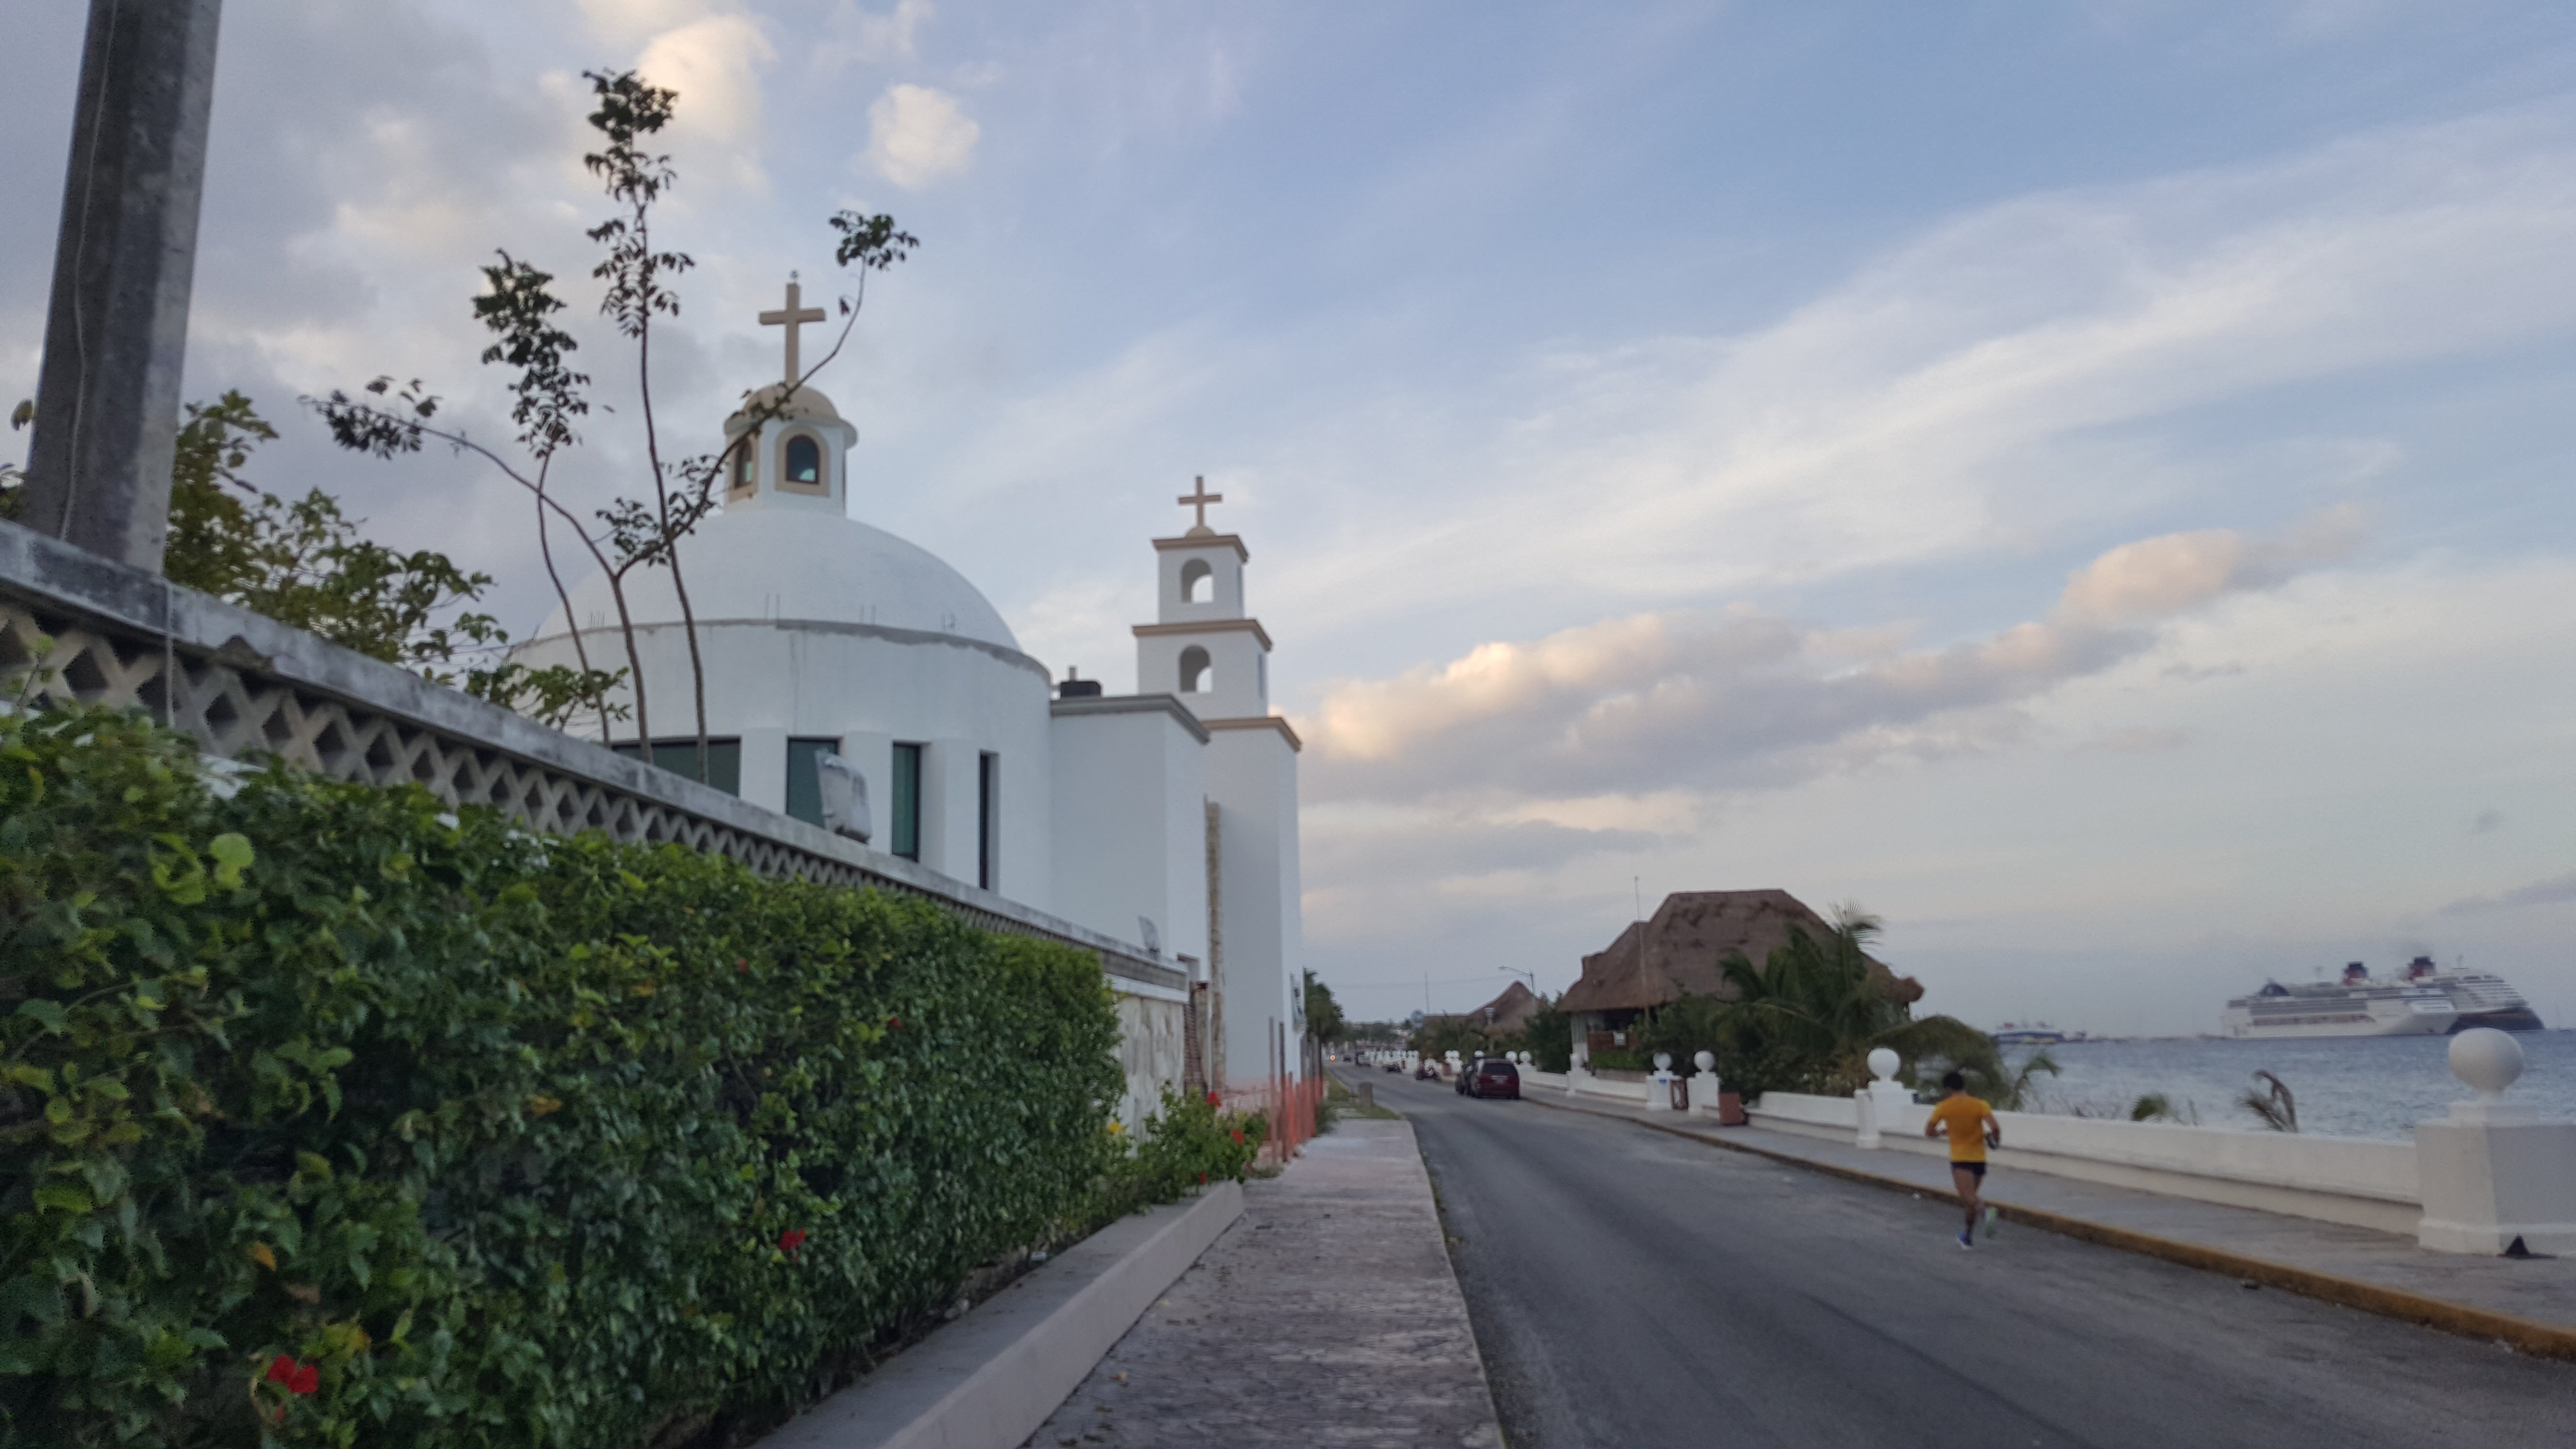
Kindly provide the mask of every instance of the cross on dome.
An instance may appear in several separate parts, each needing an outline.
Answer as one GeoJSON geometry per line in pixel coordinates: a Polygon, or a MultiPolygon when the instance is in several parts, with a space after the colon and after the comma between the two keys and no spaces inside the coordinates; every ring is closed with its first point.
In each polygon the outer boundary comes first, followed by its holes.
{"type": "Polygon", "coordinates": [[[757,315],[760,325],[777,325],[785,328],[784,365],[784,382],[791,387],[798,383],[801,375],[800,354],[801,324],[826,321],[827,314],[823,309],[801,307],[801,285],[796,272],[792,272],[785,290],[785,304],[782,309],[763,311],[757,315]]]}
{"type": "Polygon", "coordinates": [[[1211,533],[1206,523],[1205,510],[1209,504],[1223,501],[1223,494],[1209,494],[1205,488],[1205,481],[1202,475],[1195,479],[1195,490],[1193,494],[1180,497],[1176,500],[1180,505],[1195,507],[1196,518],[1192,533],[1211,533]]]}

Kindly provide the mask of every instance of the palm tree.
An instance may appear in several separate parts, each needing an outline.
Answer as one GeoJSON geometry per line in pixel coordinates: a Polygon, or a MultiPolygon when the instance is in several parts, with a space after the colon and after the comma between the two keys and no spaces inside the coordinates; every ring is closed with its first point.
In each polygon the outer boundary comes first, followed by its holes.
{"type": "Polygon", "coordinates": [[[1649,1047],[1681,1053],[1706,1047],[1719,1053],[1723,1073],[1752,1093],[1770,1088],[1844,1094],[1871,1080],[1866,1063],[1870,1051],[1885,1046],[1916,1067],[1937,1062],[1962,1072],[1981,1097],[2006,1110],[2022,1105],[2037,1074],[2055,1074],[2059,1067],[2044,1051],[2011,1069],[1988,1035],[1950,1016],[1913,1017],[1907,1004],[1893,996],[1867,949],[1883,928],[1879,919],[1854,906],[1837,907],[1832,928],[1821,939],[1796,926],[1758,970],[1740,950],[1721,959],[1720,974],[1736,988],[1734,1000],[1686,997],[1661,1011],[1645,1035],[1649,1047]]]}

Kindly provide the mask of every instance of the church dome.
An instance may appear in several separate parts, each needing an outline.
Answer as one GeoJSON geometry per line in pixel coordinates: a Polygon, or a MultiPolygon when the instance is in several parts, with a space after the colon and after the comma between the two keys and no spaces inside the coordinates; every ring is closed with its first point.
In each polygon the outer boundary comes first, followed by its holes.
{"type": "MultiPolygon", "coordinates": [[[[724,512],[708,519],[679,548],[683,577],[698,622],[772,620],[867,626],[942,635],[1018,652],[1017,641],[999,614],[969,581],[937,556],[895,535],[846,517],[811,511],[755,508],[724,512]]],[[[627,602],[636,624],[678,623],[681,616],[668,569],[640,569],[628,576],[627,602]]],[[[604,578],[595,574],[571,591],[572,610],[586,632],[616,629],[617,608],[604,578]]],[[[553,638],[567,632],[565,613],[559,607],[539,635],[553,638]]]]}
{"type": "MultiPolygon", "coordinates": [[[[796,389],[795,394],[775,416],[781,422],[812,419],[838,422],[842,420],[833,402],[819,389],[809,383],[796,389]]],[[[738,408],[727,420],[725,430],[728,436],[740,431],[750,408],[773,405],[787,389],[787,385],[783,382],[770,384],[751,393],[743,408],[738,408]]]]}

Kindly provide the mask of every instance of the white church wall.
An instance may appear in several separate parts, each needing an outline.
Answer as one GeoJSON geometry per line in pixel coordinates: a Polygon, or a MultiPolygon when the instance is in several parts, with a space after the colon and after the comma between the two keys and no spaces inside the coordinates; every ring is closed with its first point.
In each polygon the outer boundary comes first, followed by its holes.
{"type": "Polygon", "coordinates": [[[921,761],[921,818],[920,857],[923,864],[961,881],[976,883],[976,763],[979,752],[975,741],[953,737],[928,740],[921,761]]]}
{"type": "MultiPolygon", "coordinates": [[[[1001,761],[999,893],[1037,909],[1053,910],[1047,857],[1053,845],[1047,705],[1050,688],[1042,665],[1010,651],[955,638],[857,625],[758,619],[727,622],[701,620],[699,649],[706,665],[710,734],[744,741],[743,797],[777,809],[785,803],[786,739],[816,736],[866,740],[864,759],[850,752],[866,783],[880,849],[891,845],[892,743],[924,743],[922,864],[970,884],[976,883],[977,757],[991,750],[1001,761]]],[[[638,629],[654,734],[670,740],[695,732],[686,638],[675,624],[638,629]]],[[[572,660],[570,642],[558,636],[534,642],[514,656],[533,665],[572,660]]],[[[624,663],[622,644],[614,631],[584,631],[594,662],[624,663]]],[[[595,721],[574,720],[574,733],[595,734],[595,721]]]]}
{"type": "MultiPolygon", "coordinates": [[[[1222,976],[1226,1069],[1231,1087],[1255,1087],[1276,1057],[1274,1027],[1285,1022],[1292,1045],[1301,1035],[1302,947],[1295,752],[1275,727],[1213,729],[1207,752],[1209,796],[1219,804],[1222,976]]],[[[1288,1069],[1298,1066],[1293,1047],[1288,1069]]]]}
{"type": "Polygon", "coordinates": [[[1125,1086],[1117,1117],[1130,1128],[1138,1128],[1159,1109],[1163,1090],[1180,1088],[1185,1074],[1185,1003],[1179,999],[1121,991],[1113,1004],[1120,1024],[1119,1058],[1125,1086]]]}
{"type": "Polygon", "coordinates": [[[1241,542],[1229,535],[1215,535],[1202,542],[1185,538],[1158,540],[1158,618],[1166,623],[1240,617],[1246,614],[1241,542]],[[1189,583],[1196,576],[1196,599],[1190,597],[1189,583]]]}
{"type": "Polygon", "coordinates": [[[788,732],[782,728],[747,728],[740,730],[740,797],[750,804],[785,813],[787,744],[788,732]]]}
{"type": "Polygon", "coordinates": [[[1203,720],[1268,714],[1261,642],[1246,620],[1233,628],[1222,622],[1187,634],[1145,634],[1138,637],[1138,693],[1173,693],[1203,720]],[[1199,691],[1184,691],[1181,656],[1193,646],[1207,651],[1211,668],[1199,691]]]}
{"type": "Polygon", "coordinates": [[[1169,698],[1129,696],[1059,701],[1052,724],[1056,895],[1060,915],[1121,939],[1139,939],[1138,916],[1155,921],[1164,959],[1208,958],[1204,804],[1207,791],[1205,735],[1177,713],[1169,698]]]}

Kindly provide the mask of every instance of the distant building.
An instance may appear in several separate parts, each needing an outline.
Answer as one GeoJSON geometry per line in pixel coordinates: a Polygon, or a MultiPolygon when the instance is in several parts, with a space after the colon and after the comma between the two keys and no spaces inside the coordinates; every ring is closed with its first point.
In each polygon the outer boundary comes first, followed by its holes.
{"type": "Polygon", "coordinates": [[[1462,1024],[1492,1037],[1521,1031],[1544,1005],[1544,1000],[1523,983],[1514,981],[1492,1001],[1466,1013],[1433,1015],[1416,1014],[1415,1029],[1451,1023],[1462,1024]]]}
{"type": "MultiPolygon", "coordinates": [[[[1732,1000],[1740,994],[1718,966],[1727,955],[1740,952],[1758,968],[1766,964],[1770,952],[1788,944],[1792,927],[1820,940],[1834,929],[1831,923],[1783,889],[1675,893],[1666,897],[1649,920],[1632,923],[1601,952],[1584,957],[1581,978],[1559,999],[1558,1008],[1570,1017],[1575,1061],[1586,1062],[1594,1050],[1625,1050],[1631,1045],[1629,1032],[1646,1013],[1690,995],[1732,1000]]],[[[1871,964],[1893,998],[1909,1003],[1922,995],[1920,984],[1895,975],[1873,958],[1871,964]]]]}

